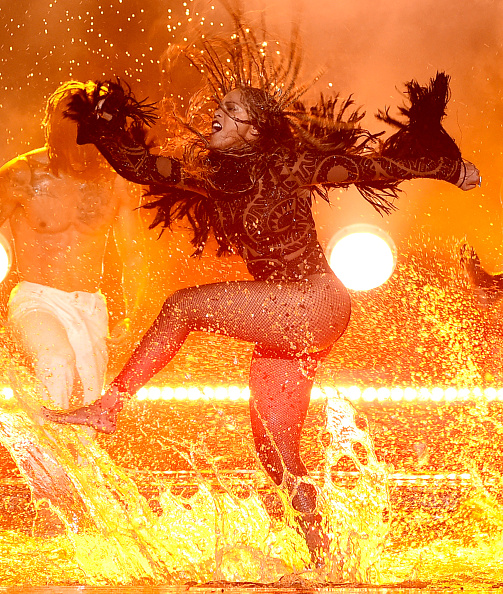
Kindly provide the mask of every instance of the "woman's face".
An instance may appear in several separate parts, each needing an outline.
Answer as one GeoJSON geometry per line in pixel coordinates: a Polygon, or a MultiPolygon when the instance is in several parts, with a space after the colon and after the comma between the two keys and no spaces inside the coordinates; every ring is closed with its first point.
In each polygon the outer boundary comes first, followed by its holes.
{"type": "Polygon", "coordinates": [[[212,130],[209,143],[209,148],[224,150],[234,148],[238,148],[246,144],[250,144],[256,140],[258,135],[256,128],[249,121],[249,117],[248,112],[242,100],[242,93],[240,89],[234,89],[225,96],[220,105],[215,112],[212,124],[212,130]]]}

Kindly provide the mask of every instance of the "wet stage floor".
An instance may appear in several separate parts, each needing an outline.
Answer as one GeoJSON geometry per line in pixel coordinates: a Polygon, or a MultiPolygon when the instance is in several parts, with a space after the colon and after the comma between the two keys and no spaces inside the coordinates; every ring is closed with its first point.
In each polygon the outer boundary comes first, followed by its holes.
{"type": "MultiPolygon", "coordinates": [[[[347,583],[329,585],[292,576],[267,585],[249,582],[217,582],[184,580],[178,585],[107,586],[81,585],[41,585],[64,581],[68,584],[78,584],[78,574],[71,570],[71,560],[60,553],[63,547],[57,544],[49,551],[46,544],[20,540],[16,555],[23,558],[26,567],[37,567],[37,547],[41,548],[40,563],[50,563],[52,553],[64,580],[46,569],[38,575],[27,570],[15,583],[5,574],[0,576],[0,592],[31,592],[43,594],[111,593],[140,594],[216,593],[226,591],[242,594],[246,591],[297,593],[302,592],[333,592],[362,593],[492,591],[503,587],[498,555],[501,551],[501,541],[492,554],[486,547],[486,537],[480,542],[484,547],[481,559],[473,557],[473,551],[481,551],[478,540],[480,533],[492,534],[496,543],[501,533],[499,503],[489,506],[486,500],[474,500],[471,496],[479,478],[464,467],[461,473],[453,462],[460,453],[444,435],[451,427],[461,427],[471,435],[463,406],[452,406],[441,417],[438,406],[417,405],[410,412],[405,405],[386,407],[375,404],[364,411],[375,427],[404,426],[408,446],[401,440],[392,448],[387,434],[385,456],[393,462],[396,470],[388,475],[392,509],[396,518],[401,516],[392,529],[393,545],[399,548],[423,548],[431,542],[432,552],[418,554],[406,575],[410,577],[417,562],[429,566],[413,580],[405,581],[405,576],[371,585],[347,583]],[[447,539],[460,545],[446,551],[437,545],[447,539]],[[419,459],[416,445],[426,442],[428,447],[419,459]],[[417,419],[432,432],[427,441],[417,419]],[[414,431],[404,425],[406,418],[415,418],[414,431]],[[445,561],[452,563],[452,571],[445,572],[445,561]],[[402,472],[395,472],[400,465],[402,472]]],[[[208,441],[220,457],[238,441],[222,439],[221,416],[209,405],[172,402],[168,403],[139,403],[125,413],[120,433],[101,442],[124,466],[135,469],[132,474],[142,494],[155,511],[159,493],[152,486],[152,478],[189,497],[195,481],[193,472],[188,471],[173,454],[160,447],[159,436],[149,432],[149,440],[143,438],[134,420],[140,418],[149,426],[180,426],[178,417],[183,418],[185,435],[200,428],[203,420],[214,417],[215,442],[210,431],[208,441]]],[[[4,479],[0,481],[0,529],[21,535],[33,516],[29,490],[5,459],[4,479]]],[[[229,484],[253,484],[261,494],[265,486],[254,482],[254,470],[243,468],[249,464],[242,450],[238,468],[231,468],[237,452],[220,475],[229,484]]],[[[316,422],[321,416],[321,405],[314,401],[306,427],[305,455],[312,468],[316,467],[314,440],[316,422]]],[[[238,426],[242,427],[247,416],[247,402],[219,404],[216,411],[225,408],[225,418],[238,419],[238,426]]],[[[332,479],[342,486],[351,488],[356,477],[354,472],[340,469],[332,472],[332,479]]],[[[499,499],[499,473],[483,477],[484,492],[491,492],[499,499]]],[[[478,455],[489,461],[489,449],[478,440],[478,455]]],[[[472,428],[481,436],[481,424],[472,428]]],[[[9,551],[3,550],[3,558],[8,557],[9,551]]],[[[485,443],[495,443],[492,438],[485,443]]]]}
{"type": "Polygon", "coordinates": [[[127,594],[180,594],[184,593],[201,594],[216,594],[224,592],[231,594],[248,594],[252,589],[255,594],[273,593],[278,594],[308,594],[312,593],[323,594],[334,592],[341,594],[402,594],[429,593],[434,594],[439,593],[446,594],[463,591],[464,594],[479,592],[493,592],[503,587],[499,586],[488,587],[483,589],[459,586],[455,588],[436,588],[395,586],[387,587],[377,587],[342,585],[335,585],[321,588],[300,586],[294,587],[246,585],[242,586],[222,584],[209,584],[194,586],[187,585],[179,586],[143,586],[139,587],[121,586],[30,586],[0,587],[0,594],[127,594]]]}
{"type": "MultiPolygon", "coordinates": [[[[366,419],[379,459],[386,461],[389,481],[392,525],[383,563],[387,571],[383,580],[371,585],[366,582],[339,584],[285,580],[209,582],[214,576],[206,574],[196,581],[184,576],[177,584],[162,586],[164,579],[157,580],[155,585],[128,586],[122,585],[91,585],[115,583],[97,578],[88,578],[79,571],[70,547],[56,539],[54,545],[26,537],[26,527],[34,517],[28,488],[20,479],[13,461],[0,452],[0,530],[10,535],[0,547],[4,563],[0,570],[0,592],[36,592],[42,594],[64,594],[121,592],[125,594],[176,594],[183,591],[198,594],[228,591],[238,594],[251,590],[262,592],[344,592],[359,593],[494,591],[503,586],[503,564],[497,557],[503,550],[503,511],[501,507],[503,458],[499,437],[503,430],[503,399],[492,399],[484,405],[469,399],[449,399],[439,400],[421,398],[397,402],[390,398],[361,399],[355,402],[358,426],[366,419]],[[17,547],[9,556],[9,546],[17,547]],[[9,578],[7,571],[17,574],[9,578]]],[[[185,451],[193,444],[201,444],[218,464],[219,475],[230,488],[251,485],[258,496],[268,495],[267,487],[243,436],[250,436],[248,401],[241,399],[179,399],[175,393],[171,399],[148,399],[131,403],[121,415],[119,431],[111,436],[100,436],[98,443],[122,469],[128,469],[155,515],[159,512],[159,483],[167,484],[170,492],[183,499],[192,497],[195,483],[185,451]]],[[[325,400],[313,399],[304,428],[302,447],[305,462],[314,478],[318,479],[323,469],[323,449],[320,445],[320,431],[326,419],[325,400]]],[[[331,469],[331,480],[351,495],[359,475],[346,456],[331,469]]],[[[208,463],[198,457],[199,474],[211,488],[215,487],[208,463]]]]}
{"type": "Polygon", "coordinates": [[[306,587],[301,585],[294,587],[283,587],[279,585],[264,586],[248,585],[209,584],[193,586],[189,585],[171,586],[143,586],[139,587],[125,586],[30,586],[0,587],[0,594],[124,594],[218,594],[224,592],[230,594],[248,594],[251,590],[256,594],[272,593],[277,594],[327,594],[331,593],[344,594],[414,594],[418,593],[443,594],[457,593],[461,591],[466,594],[485,592],[495,592],[503,589],[503,585],[495,585],[482,588],[461,586],[445,588],[432,588],[425,586],[408,587],[403,585],[374,587],[370,586],[338,585],[319,587],[306,587]]]}

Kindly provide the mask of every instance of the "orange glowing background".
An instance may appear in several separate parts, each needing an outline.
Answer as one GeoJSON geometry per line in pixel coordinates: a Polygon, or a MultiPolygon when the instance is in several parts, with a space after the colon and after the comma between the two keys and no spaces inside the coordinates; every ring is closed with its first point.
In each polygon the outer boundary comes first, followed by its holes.
{"type": "MultiPolygon", "coordinates": [[[[376,341],[366,343],[361,336],[372,334],[379,344],[378,358],[389,356],[405,368],[410,364],[409,349],[422,342],[417,329],[425,326],[414,307],[420,308],[424,281],[411,277],[410,263],[417,260],[428,274],[450,275],[444,270],[452,266],[457,243],[464,238],[477,249],[486,268],[494,271],[503,265],[500,190],[503,168],[500,132],[503,120],[502,91],[503,4],[487,0],[390,0],[386,2],[311,0],[299,9],[296,2],[284,0],[266,3],[247,2],[244,8],[253,20],[264,9],[270,32],[288,38],[290,21],[300,21],[305,55],[306,79],[321,69],[326,70],[315,91],[350,96],[367,111],[365,125],[374,132],[383,127],[372,115],[380,108],[390,106],[392,115],[403,101],[403,83],[413,78],[425,83],[440,69],[450,74],[452,95],[444,125],[462,149],[464,157],[477,163],[483,177],[483,187],[467,194],[444,182],[421,180],[404,183],[398,211],[382,219],[354,189],[332,192],[332,204],[317,203],[315,209],[321,242],[326,246],[333,235],[343,227],[356,223],[375,224],[386,230],[398,247],[397,279],[380,291],[356,301],[353,317],[356,322],[337,349],[344,369],[356,358],[349,353],[357,347],[359,360],[365,359],[367,347],[375,352],[376,341]],[[397,295],[411,296],[406,309],[396,304],[397,295]],[[406,276],[412,283],[406,287],[402,281],[406,276]],[[395,347],[389,352],[390,339],[395,347]]],[[[20,1],[1,5],[0,24],[2,32],[0,114],[0,161],[44,144],[40,125],[46,98],[63,80],[120,77],[128,81],[139,98],[161,100],[164,92],[185,95],[190,84],[180,72],[168,88],[161,86],[160,58],[168,45],[195,34],[195,22],[204,22],[207,31],[219,31],[225,16],[223,9],[210,3],[155,0],[83,1],[72,3],[61,0],[20,1]]],[[[166,294],[183,286],[212,281],[247,277],[244,266],[236,257],[217,260],[209,248],[201,260],[190,259],[191,248],[183,226],[157,240],[157,232],[148,232],[149,255],[154,273],[146,309],[152,319],[166,294]]],[[[119,271],[112,251],[106,278],[111,315],[122,306],[114,298],[119,271]]],[[[436,312],[439,328],[461,312],[454,306],[446,313],[436,312]]],[[[470,308],[470,327],[483,321],[483,314],[470,308]]],[[[4,282],[1,296],[4,303],[15,277],[4,282]]],[[[245,376],[246,365],[232,375],[245,376]]],[[[182,352],[179,367],[185,366],[182,352]]],[[[447,302],[437,295],[438,304],[447,302]]]]}

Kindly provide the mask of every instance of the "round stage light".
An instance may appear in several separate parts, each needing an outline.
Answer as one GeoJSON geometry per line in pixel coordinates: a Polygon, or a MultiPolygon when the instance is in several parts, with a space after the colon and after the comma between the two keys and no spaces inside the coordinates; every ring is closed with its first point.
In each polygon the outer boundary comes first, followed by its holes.
{"type": "Polygon", "coordinates": [[[327,250],[329,263],[333,271],[348,289],[359,291],[372,289],[381,285],[390,277],[394,270],[396,262],[396,249],[393,241],[386,232],[375,226],[358,224],[349,226],[339,231],[331,240],[327,250]]]}
{"type": "Polygon", "coordinates": [[[4,235],[0,234],[0,283],[5,279],[9,272],[12,264],[12,249],[10,243],[4,235]]]}

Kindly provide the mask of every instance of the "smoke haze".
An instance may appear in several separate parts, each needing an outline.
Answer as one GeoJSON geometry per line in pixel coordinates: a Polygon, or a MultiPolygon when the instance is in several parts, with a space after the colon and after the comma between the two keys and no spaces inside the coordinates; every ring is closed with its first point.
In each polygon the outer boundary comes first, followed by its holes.
{"type": "MultiPolygon", "coordinates": [[[[502,71],[503,4],[496,0],[393,0],[378,2],[366,0],[311,0],[303,5],[283,0],[275,2],[249,2],[243,8],[251,19],[265,15],[269,30],[287,38],[292,21],[299,20],[302,34],[306,75],[311,76],[321,68],[326,70],[315,91],[338,92],[344,97],[352,94],[357,105],[362,105],[367,113],[366,125],[374,132],[383,128],[373,117],[377,109],[390,106],[392,115],[403,101],[403,83],[413,78],[425,83],[440,69],[450,74],[452,95],[444,125],[457,141],[465,157],[478,165],[484,180],[482,188],[466,194],[445,183],[420,180],[405,184],[398,211],[384,221],[352,190],[334,193],[333,206],[317,205],[321,237],[324,242],[343,225],[358,222],[377,223],[390,231],[397,241],[409,241],[419,230],[437,238],[465,236],[478,249],[489,268],[503,265],[500,192],[503,168],[500,138],[503,118],[502,99],[502,71]]],[[[203,22],[207,31],[219,30],[225,10],[206,2],[180,2],[124,0],[113,2],[46,0],[2,1],[0,8],[1,54],[0,130],[4,139],[0,151],[2,162],[44,143],[40,126],[45,100],[59,83],[68,79],[103,79],[118,75],[130,83],[138,96],[159,100],[162,95],[159,61],[168,44],[195,34],[195,23],[203,22]]]]}

